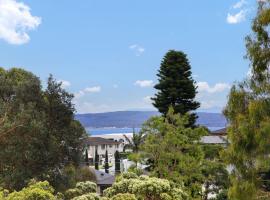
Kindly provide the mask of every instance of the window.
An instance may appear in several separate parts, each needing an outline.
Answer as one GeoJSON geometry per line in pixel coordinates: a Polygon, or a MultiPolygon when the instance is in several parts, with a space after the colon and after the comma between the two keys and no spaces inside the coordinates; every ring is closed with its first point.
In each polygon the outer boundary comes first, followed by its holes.
{"type": "Polygon", "coordinates": [[[104,151],[105,147],[105,144],[102,144],[101,146],[101,150],[102,148],[104,151]]]}
{"type": "Polygon", "coordinates": [[[110,148],[112,148],[112,145],[109,145],[110,148]]]}

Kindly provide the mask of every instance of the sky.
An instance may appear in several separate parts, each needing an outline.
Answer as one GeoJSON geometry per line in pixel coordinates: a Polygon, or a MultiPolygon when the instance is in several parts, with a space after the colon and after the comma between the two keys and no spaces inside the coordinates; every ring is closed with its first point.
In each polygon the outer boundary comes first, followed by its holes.
{"type": "Polygon", "coordinates": [[[167,51],[172,49],[182,51],[186,53],[191,64],[193,77],[198,87],[198,93],[196,98],[201,104],[199,111],[214,112],[221,112],[226,104],[228,94],[231,86],[237,82],[243,80],[247,74],[249,66],[249,61],[245,59],[245,37],[251,33],[251,24],[256,12],[256,0],[213,0],[197,1],[175,0],[117,0],[113,1],[97,0],[48,0],[44,1],[30,0],[0,0],[0,66],[8,69],[12,67],[20,67],[30,71],[37,75],[44,85],[50,73],[59,81],[63,81],[62,87],[75,95],[74,103],[78,113],[93,113],[126,110],[155,110],[151,103],[151,98],[155,93],[153,86],[157,81],[156,75],[163,57],[167,51]]]}

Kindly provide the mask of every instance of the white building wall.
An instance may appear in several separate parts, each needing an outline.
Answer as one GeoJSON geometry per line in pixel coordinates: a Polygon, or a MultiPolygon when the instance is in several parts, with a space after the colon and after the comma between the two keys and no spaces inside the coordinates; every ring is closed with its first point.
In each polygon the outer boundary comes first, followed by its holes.
{"type": "MultiPolygon", "coordinates": [[[[114,144],[112,145],[98,145],[97,148],[98,155],[101,156],[105,157],[106,151],[107,149],[108,153],[108,157],[114,157],[114,155],[116,151],[120,152],[124,152],[123,151],[124,144],[114,144]]],[[[96,146],[89,146],[88,149],[88,156],[89,158],[93,158],[93,160],[95,156],[96,146]]]]}

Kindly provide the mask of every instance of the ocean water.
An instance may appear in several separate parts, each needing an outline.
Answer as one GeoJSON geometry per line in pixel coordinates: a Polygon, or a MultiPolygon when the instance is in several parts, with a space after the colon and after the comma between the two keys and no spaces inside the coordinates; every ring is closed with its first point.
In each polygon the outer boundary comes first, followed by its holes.
{"type": "MultiPolygon", "coordinates": [[[[121,134],[128,133],[133,133],[133,131],[134,129],[137,134],[139,132],[141,128],[133,128],[135,129],[131,128],[86,128],[86,132],[87,130],[88,134],[93,135],[99,135],[112,134],[121,133],[119,134],[123,133],[121,134]]],[[[213,131],[224,128],[225,127],[207,127],[212,131],[213,131]]]]}

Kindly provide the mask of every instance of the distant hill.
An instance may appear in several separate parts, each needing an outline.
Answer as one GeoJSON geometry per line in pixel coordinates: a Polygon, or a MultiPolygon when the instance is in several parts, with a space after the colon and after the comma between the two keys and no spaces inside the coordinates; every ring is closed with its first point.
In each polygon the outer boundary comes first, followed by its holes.
{"type": "MultiPolygon", "coordinates": [[[[76,115],[76,119],[80,121],[84,127],[89,128],[99,128],[110,127],[123,128],[127,127],[131,128],[136,127],[141,127],[142,124],[151,117],[154,116],[159,115],[159,113],[155,111],[116,111],[118,112],[96,113],[82,114],[78,114],[76,115]]],[[[198,114],[197,112],[199,119],[198,117],[197,123],[208,127],[224,127],[226,124],[226,120],[224,116],[222,114],[218,113],[213,113],[199,112],[198,114]]]]}

